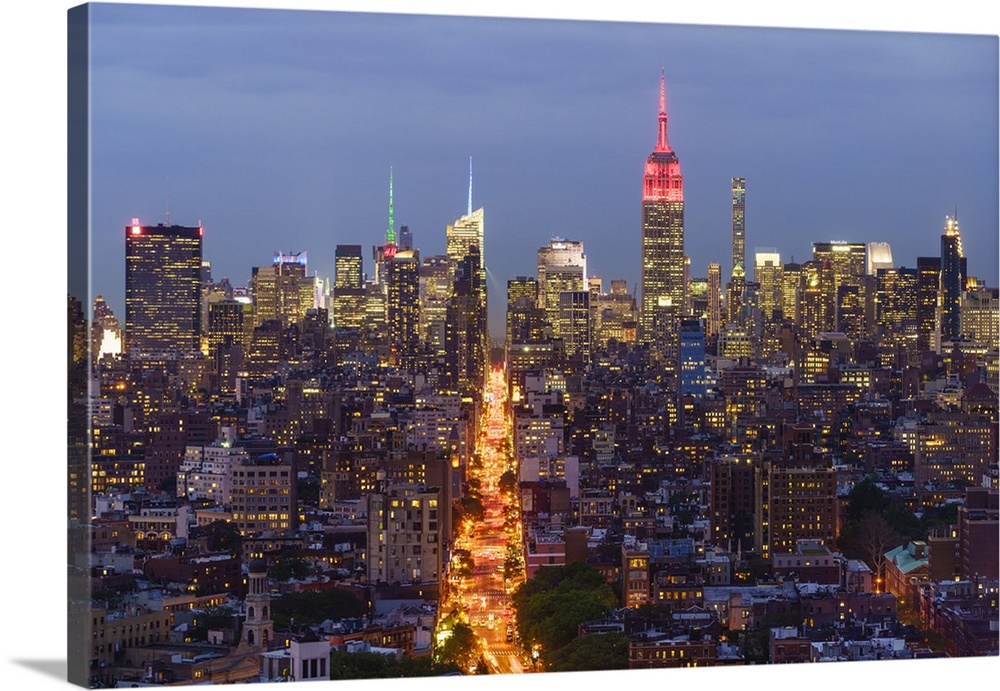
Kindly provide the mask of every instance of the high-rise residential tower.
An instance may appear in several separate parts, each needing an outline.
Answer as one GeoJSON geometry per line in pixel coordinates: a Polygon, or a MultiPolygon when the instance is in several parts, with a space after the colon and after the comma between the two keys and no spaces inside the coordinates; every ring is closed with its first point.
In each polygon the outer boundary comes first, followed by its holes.
{"type": "Polygon", "coordinates": [[[731,268],[738,266],[742,267],[745,273],[747,267],[745,252],[745,178],[735,176],[732,180],[732,259],[731,268]]]}
{"type": "Polygon", "coordinates": [[[658,333],[675,333],[676,327],[672,325],[683,305],[684,227],[684,203],[683,184],[679,161],[668,142],[664,76],[661,72],[658,138],[654,150],[647,158],[644,171],[642,206],[642,244],[641,295],[639,323],[639,342],[647,344],[654,343],[658,333]],[[664,322],[658,328],[657,321],[664,322]]]}
{"type": "Polygon", "coordinates": [[[170,351],[192,354],[200,350],[202,257],[203,227],[185,227],[174,225],[142,226],[138,218],[133,218],[131,224],[125,227],[126,271],[125,281],[126,301],[124,351],[148,353],[170,351]]]}
{"type": "Polygon", "coordinates": [[[706,333],[710,336],[714,336],[719,333],[721,326],[721,268],[719,264],[713,262],[708,265],[707,288],[707,300],[708,304],[707,313],[707,328],[706,333]]]}

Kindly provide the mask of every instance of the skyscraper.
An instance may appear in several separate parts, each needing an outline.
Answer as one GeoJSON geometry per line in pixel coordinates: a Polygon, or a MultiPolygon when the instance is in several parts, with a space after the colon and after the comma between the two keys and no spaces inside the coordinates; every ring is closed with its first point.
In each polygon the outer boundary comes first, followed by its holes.
{"type": "Polygon", "coordinates": [[[877,268],[876,273],[876,320],[884,332],[906,321],[917,322],[917,300],[916,296],[917,276],[917,269],[901,267],[899,268],[877,268]]]}
{"type": "Polygon", "coordinates": [[[305,312],[315,306],[313,280],[307,277],[307,252],[285,254],[281,252],[274,252],[271,266],[252,267],[251,285],[254,308],[254,325],[257,326],[268,320],[280,320],[285,327],[295,324],[305,316],[305,312]]]}
{"type": "Polygon", "coordinates": [[[560,293],[567,291],[583,291],[587,289],[586,280],[586,260],[582,242],[553,237],[549,244],[540,248],[537,252],[538,306],[543,310],[556,338],[560,335],[559,315],[560,307],[560,293]]]}
{"type": "Polygon", "coordinates": [[[537,305],[539,289],[537,278],[520,276],[507,281],[506,341],[508,346],[516,342],[527,342],[535,340],[541,340],[542,330],[540,320],[534,318],[539,312],[537,305]]]}
{"type": "Polygon", "coordinates": [[[386,260],[387,276],[387,322],[391,361],[396,365],[409,367],[414,365],[419,351],[419,291],[420,259],[418,250],[400,250],[386,260]]]}
{"type": "Polygon", "coordinates": [[[641,297],[639,325],[639,342],[649,344],[654,341],[657,330],[654,326],[658,316],[667,323],[668,333],[675,334],[677,329],[672,324],[683,304],[684,222],[684,206],[683,183],[678,159],[668,142],[664,76],[661,71],[659,125],[656,146],[647,159],[644,170],[642,209],[642,244],[641,297]]]}
{"type": "Polygon", "coordinates": [[[743,267],[744,274],[746,270],[745,243],[745,179],[741,177],[733,177],[732,182],[732,270],[737,266],[743,267]]]}
{"type": "Polygon", "coordinates": [[[591,293],[587,290],[580,290],[572,291],[566,290],[559,293],[558,302],[557,318],[559,336],[564,342],[564,346],[567,357],[574,358],[584,364],[589,363],[591,354],[592,331],[591,312],[591,293]]]}
{"type": "Polygon", "coordinates": [[[917,347],[919,352],[923,353],[929,351],[940,352],[941,321],[940,298],[941,257],[917,257],[916,295],[917,347]]]}
{"type": "Polygon", "coordinates": [[[452,286],[448,279],[449,273],[448,257],[444,255],[423,256],[420,271],[420,305],[419,324],[420,338],[430,353],[435,356],[445,356],[445,337],[448,302],[452,291],[452,286]]]}
{"type": "Polygon", "coordinates": [[[202,254],[203,227],[163,226],[144,226],[134,217],[131,224],[125,227],[126,268],[126,302],[124,352],[153,352],[174,351],[191,355],[200,349],[202,254]]]}
{"type": "Polygon", "coordinates": [[[953,341],[959,338],[961,330],[960,326],[961,304],[965,274],[965,259],[957,219],[946,216],[945,232],[941,236],[941,275],[940,279],[942,307],[941,320],[941,336],[943,341],[953,341]]]}
{"type": "Polygon", "coordinates": [[[719,333],[721,326],[721,268],[719,264],[713,262],[708,265],[707,288],[707,303],[708,301],[706,331],[709,336],[714,337],[719,333]]]}
{"type": "Polygon", "coordinates": [[[363,282],[363,266],[362,249],[360,245],[337,245],[335,251],[335,266],[333,304],[334,324],[335,328],[348,328],[361,330],[365,319],[365,292],[363,282]]]}
{"type": "Polygon", "coordinates": [[[746,281],[744,267],[740,264],[733,266],[731,281],[727,284],[726,297],[725,323],[729,325],[744,326],[744,305],[746,281]]]}
{"type": "Polygon", "coordinates": [[[446,357],[444,378],[448,385],[467,395],[478,397],[482,392],[489,357],[487,328],[484,292],[480,277],[480,257],[477,246],[472,245],[466,256],[457,264],[454,283],[447,311],[446,330],[446,357]]]}
{"type": "Polygon", "coordinates": [[[679,327],[679,344],[680,394],[689,395],[699,400],[705,395],[710,387],[714,385],[711,368],[707,364],[706,357],[703,320],[699,318],[687,317],[681,319],[679,327]]]}
{"type": "Polygon", "coordinates": [[[799,323],[799,307],[800,297],[803,289],[804,273],[802,265],[794,262],[790,262],[783,265],[782,270],[782,291],[781,306],[784,319],[788,320],[795,324],[799,323]]]}
{"type": "MultiPolygon", "coordinates": [[[[449,259],[450,267],[450,280],[454,282],[457,265],[469,254],[469,247],[476,246],[481,262],[484,257],[484,211],[482,207],[458,218],[453,224],[446,227],[446,253],[449,259]]],[[[479,273],[479,278],[483,286],[485,286],[486,278],[485,264],[480,264],[479,273]]]]}
{"type": "Polygon", "coordinates": [[[782,290],[783,268],[780,259],[780,254],[775,249],[762,249],[756,251],[755,256],[754,281],[759,285],[759,306],[764,316],[768,319],[772,319],[775,312],[782,309],[782,290]]]}
{"type": "MultiPolygon", "coordinates": [[[[484,247],[484,208],[472,211],[471,184],[471,159],[470,168],[469,202],[467,213],[446,228],[446,253],[449,264],[449,282],[453,287],[458,279],[459,264],[474,252],[477,257],[477,277],[475,293],[479,301],[478,312],[488,314],[486,270],[484,247]]],[[[488,351],[489,343],[489,333],[485,332],[481,335],[485,342],[482,347],[488,351]]]]}
{"type": "Polygon", "coordinates": [[[863,286],[862,279],[867,273],[867,245],[863,243],[852,243],[841,241],[813,242],[813,260],[822,266],[820,288],[824,313],[821,330],[836,330],[838,326],[838,312],[840,289],[842,285],[863,286]]]}
{"type": "Polygon", "coordinates": [[[984,286],[963,293],[961,313],[961,324],[962,338],[983,346],[992,347],[1000,340],[1000,293],[997,288],[989,288],[984,286]]]}
{"type": "Polygon", "coordinates": [[[869,242],[867,246],[867,273],[870,275],[875,275],[879,269],[890,269],[894,267],[890,244],[886,242],[869,242]]]}

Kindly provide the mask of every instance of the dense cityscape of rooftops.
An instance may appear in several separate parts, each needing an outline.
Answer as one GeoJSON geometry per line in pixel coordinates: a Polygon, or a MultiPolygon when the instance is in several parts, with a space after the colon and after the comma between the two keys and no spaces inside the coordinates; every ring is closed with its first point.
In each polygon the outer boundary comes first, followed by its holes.
{"type": "Polygon", "coordinates": [[[445,228],[445,255],[421,255],[415,234],[394,222],[392,168],[384,245],[337,244],[332,280],[310,272],[306,252],[275,252],[241,285],[213,278],[201,226],[145,225],[135,218],[125,227],[125,323],[99,295],[89,306],[70,296],[72,436],[87,447],[70,465],[70,519],[85,536],[91,619],[83,650],[88,684],[262,681],[349,678],[374,653],[398,675],[529,672],[992,655],[998,652],[998,289],[971,275],[956,216],[943,217],[939,256],[903,257],[878,238],[814,242],[811,259],[783,262],[779,247],[745,252],[754,237],[753,179],[732,176],[730,260],[695,275],[687,254],[681,152],[668,145],[666,82],[661,72],[656,143],[642,170],[640,282],[588,274],[584,242],[555,236],[538,248],[536,272],[507,279],[506,296],[489,293],[490,246],[485,207],[473,210],[471,157],[468,210],[445,228]],[[503,337],[489,337],[486,297],[507,304],[503,337]],[[553,613],[538,605],[544,596],[560,602],[553,613]]]}

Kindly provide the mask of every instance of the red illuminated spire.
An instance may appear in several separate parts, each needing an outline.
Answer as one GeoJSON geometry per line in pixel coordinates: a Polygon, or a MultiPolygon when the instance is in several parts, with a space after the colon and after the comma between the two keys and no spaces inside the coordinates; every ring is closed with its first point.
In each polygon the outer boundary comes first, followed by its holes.
{"type": "Polygon", "coordinates": [[[658,140],[655,148],[647,159],[645,168],[643,200],[651,202],[683,202],[683,183],[678,159],[668,143],[664,70],[661,70],[659,121],[658,140]]]}
{"type": "Polygon", "coordinates": [[[665,91],[665,77],[664,72],[661,68],[660,100],[659,117],[659,126],[658,139],[655,151],[662,151],[666,152],[671,150],[667,139],[667,123],[665,91]]]}

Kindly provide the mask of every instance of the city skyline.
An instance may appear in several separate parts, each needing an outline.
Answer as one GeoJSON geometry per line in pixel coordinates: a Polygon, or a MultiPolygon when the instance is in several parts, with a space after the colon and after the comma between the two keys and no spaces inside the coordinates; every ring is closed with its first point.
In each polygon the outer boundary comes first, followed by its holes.
{"type": "MultiPolygon", "coordinates": [[[[987,37],[628,24],[609,25],[607,35],[596,35],[597,23],[278,11],[267,13],[267,26],[250,10],[96,5],[94,15],[94,210],[92,221],[95,288],[121,316],[124,281],[120,228],[136,215],[144,223],[205,224],[205,252],[215,278],[246,286],[252,266],[266,265],[274,251],[310,253],[309,271],[332,281],[336,244],[362,244],[367,275],[374,272],[369,248],[385,241],[389,167],[393,172],[396,227],[407,224],[422,256],[444,254],[445,230],[467,208],[469,155],[475,163],[471,203],[488,217],[485,244],[491,334],[500,335],[506,280],[532,272],[535,251],[556,236],[584,242],[590,276],[625,280],[638,295],[641,225],[638,186],[643,160],[656,140],[657,71],[664,71],[671,143],[685,163],[685,253],[691,257],[691,277],[704,277],[710,262],[721,262],[723,285],[730,279],[731,178],[746,179],[745,252],[774,246],[784,262],[809,258],[813,241],[890,242],[896,266],[915,266],[917,256],[936,255],[945,217],[957,213],[968,253],[996,256],[996,71],[987,59],[997,45],[987,37]],[[420,36],[469,36],[498,48],[487,53],[522,57],[493,59],[476,75],[472,65],[445,65],[420,36]],[[352,44],[351,33],[392,37],[377,55],[352,44]],[[867,53],[866,71],[828,58],[846,49],[867,53]],[[744,79],[734,83],[724,58],[740,58],[744,79]],[[174,35],[184,36],[185,52],[161,53],[174,35]],[[584,60],[587,45],[609,65],[598,70],[584,60]],[[117,50],[137,42],[145,46],[142,60],[117,50]],[[782,55],[814,69],[807,81],[782,55]],[[155,99],[198,107],[143,107],[155,99]],[[549,44],[549,62],[528,60],[549,44]],[[324,37],[324,53],[311,54],[312,40],[324,37]],[[249,60],[259,76],[251,79],[238,63],[249,60]],[[279,47],[298,41],[286,62],[279,47]],[[925,163],[928,142],[934,143],[934,164],[925,163]],[[255,39],[266,27],[270,40],[261,47],[255,39]]],[[[997,266],[974,261],[968,272],[995,286],[997,266]]]]}

